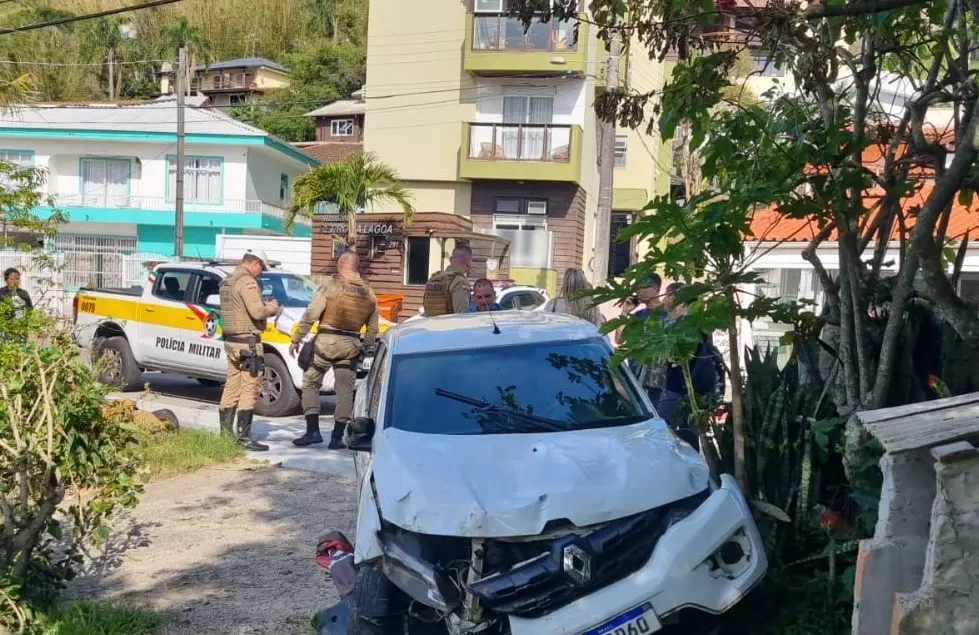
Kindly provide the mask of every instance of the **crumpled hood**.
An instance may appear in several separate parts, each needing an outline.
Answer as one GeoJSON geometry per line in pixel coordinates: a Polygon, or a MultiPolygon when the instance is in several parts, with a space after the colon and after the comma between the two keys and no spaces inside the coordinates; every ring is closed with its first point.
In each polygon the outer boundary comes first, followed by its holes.
{"type": "Polygon", "coordinates": [[[635,425],[564,433],[469,435],[464,436],[420,434],[388,428],[375,435],[372,469],[382,518],[404,529],[425,534],[473,537],[509,537],[538,535],[550,520],[568,519],[579,528],[642,512],[699,492],[708,486],[708,467],[690,447],[681,447],[660,420],[635,425]]]}

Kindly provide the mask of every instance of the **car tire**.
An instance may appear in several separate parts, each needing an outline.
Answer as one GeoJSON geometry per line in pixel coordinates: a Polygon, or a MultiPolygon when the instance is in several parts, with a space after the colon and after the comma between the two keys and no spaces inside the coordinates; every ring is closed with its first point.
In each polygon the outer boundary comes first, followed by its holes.
{"type": "Polygon", "coordinates": [[[405,618],[407,610],[407,597],[387,578],[376,564],[364,564],[359,568],[356,582],[351,596],[349,635],[402,635],[405,631],[405,618]]]}
{"type": "Polygon", "coordinates": [[[221,386],[224,382],[217,380],[206,378],[195,378],[197,382],[203,386],[208,387],[216,387],[221,386]]]}
{"type": "Polygon", "coordinates": [[[138,389],[142,374],[136,362],[129,344],[125,338],[120,336],[113,336],[106,338],[99,338],[94,342],[92,359],[94,368],[99,368],[100,362],[105,357],[115,357],[117,361],[107,360],[99,373],[99,381],[105,385],[125,391],[138,389]]]}
{"type": "Polygon", "coordinates": [[[300,392],[294,387],[290,373],[284,361],[277,355],[266,352],[264,356],[265,364],[265,369],[260,388],[260,394],[255,406],[255,413],[264,417],[279,417],[290,416],[299,412],[300,400],[300,392]]]}

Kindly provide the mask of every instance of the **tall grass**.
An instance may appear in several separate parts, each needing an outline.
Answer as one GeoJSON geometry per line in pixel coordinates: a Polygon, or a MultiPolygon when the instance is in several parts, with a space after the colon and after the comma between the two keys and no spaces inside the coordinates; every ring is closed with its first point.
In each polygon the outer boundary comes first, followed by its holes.
{"type": "Polygon", "coordinates": [[[151,478],[158,479],[195,471],[206,466],[233,461],[244,456],[244,451],[231,439],[206,430],[191,428],[182,428],[176,432],[159,434],[145,434],[141,442],[143,453],[150,471],[151,478]]]}
{"type": "Polygon", "coordinates": [[[154,635],[167,620],[167,614],[94,602],[78,602],[65,608],[60,609],[47,616],[41,616],[37,625],[29,632],[33,635],[154,635]]]}

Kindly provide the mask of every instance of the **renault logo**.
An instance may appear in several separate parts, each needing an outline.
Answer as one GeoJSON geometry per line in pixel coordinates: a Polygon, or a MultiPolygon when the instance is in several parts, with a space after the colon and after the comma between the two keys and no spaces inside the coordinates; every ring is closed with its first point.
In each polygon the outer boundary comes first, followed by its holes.
{"type": "Polygon", "coordinates": [[[571,544],[563,547],[563,570],[574,583],[578,585],[582,585],[588,583],[591,578],[591,555],[576,544],[571,544]]]}

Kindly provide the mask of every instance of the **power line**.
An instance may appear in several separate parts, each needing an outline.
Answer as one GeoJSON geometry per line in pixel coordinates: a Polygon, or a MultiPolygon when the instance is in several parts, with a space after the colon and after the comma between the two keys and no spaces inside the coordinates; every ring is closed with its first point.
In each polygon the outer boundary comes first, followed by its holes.
{"type": "Polygon", "coordinates": [[[53,20],[45,22],[25,25],[8,29],[0,29],[0,35],[33,30],[53,26],[57,26],[70,23],[145,9],[176,3],[183,0],[153,0],[137,5],[124,7],[86,14],[53,20]]]}

